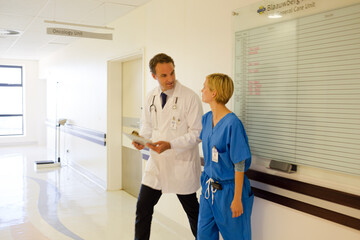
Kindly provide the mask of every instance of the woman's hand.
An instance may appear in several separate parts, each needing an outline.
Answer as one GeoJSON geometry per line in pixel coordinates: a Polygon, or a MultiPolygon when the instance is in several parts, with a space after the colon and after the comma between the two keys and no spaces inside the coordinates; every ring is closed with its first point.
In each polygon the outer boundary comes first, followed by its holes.
{"type": "Polygon", "coordinates": [[[242,192],[244,177],[244,172],[241,172],[235,171],[235,184],[234,195],[233,200],[231,204],[231,210],[233,214],[232,217],[235,218],[241,216],[243,213],[243,205],[241,200],[242,192]]]}
{"type": "Polygon", "coordinates": [[[243,206],[241,200],[235,200],[235,198],[232,202],[231,206],[232,216],[234,218],[241,216],[243,213],[243,206]]]}

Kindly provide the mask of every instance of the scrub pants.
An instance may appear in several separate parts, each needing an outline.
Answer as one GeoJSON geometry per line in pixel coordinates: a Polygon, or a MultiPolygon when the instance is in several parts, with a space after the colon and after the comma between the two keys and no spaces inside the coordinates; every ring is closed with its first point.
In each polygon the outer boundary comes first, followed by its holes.
{"type": "MultiPolygon", "coordinates": [[[[150,234],[151,224],[154,207],[156,205],[162,194],[163,193],[159,190],[154,189],[142,184],[141,187],[137,203],[136,213],[135,230],[135,240],[147,240],[150,238],[150,234]]],[[[181,203],[183,208],[187,215],[193,235],[196,237],[197,233],[197,228],[199,209],[199,204],[195,193],[187,195],[176,194],[181,203]]]]}
{"type": "Polygon", "coordinates": [[[233,200],[235,183],[234,181],[221,183],[223,189],[212,193],[211,188],[207,182],[209,178],[204,171],[201,177],[202,189],[202,193],[200,197],[200,208],[198,226],[198,231],[197,240],[219,240],[219,232],[220,232],[224,240],[251,240],[251,215],[254,197],[249,181],[245,175],[244,177],[244,183],[242,192],[243,214],[236,218],[232,218],[231,204],[233,200]],[[209,193],[205,194],[208,188],[209,188],[209,193]]]}

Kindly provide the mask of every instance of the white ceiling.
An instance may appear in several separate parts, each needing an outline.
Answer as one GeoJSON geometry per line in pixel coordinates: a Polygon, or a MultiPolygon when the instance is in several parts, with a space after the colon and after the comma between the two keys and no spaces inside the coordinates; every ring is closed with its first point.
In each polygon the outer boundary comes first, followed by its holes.
{"type": "MultiPolygon", "coordinates": [[[[20,31],[22,35],[14,36],[4,36],[0,35],[0,58],[19,59],[39,59],[52,53],[64,47],[79,38],[50,35],[46,34],[46,27],[52,27],[67,28],[93,32],[109,33],[113,33],[113,31],[53,24],[45,23],[43,20],[81,24],[112,27],[107,25],[108,24],[151,0],[0,0],[0,30],[3,29],[20,31]]],[[[100,41],[109,41],[107,40],[97,40],[100,41]]]]}

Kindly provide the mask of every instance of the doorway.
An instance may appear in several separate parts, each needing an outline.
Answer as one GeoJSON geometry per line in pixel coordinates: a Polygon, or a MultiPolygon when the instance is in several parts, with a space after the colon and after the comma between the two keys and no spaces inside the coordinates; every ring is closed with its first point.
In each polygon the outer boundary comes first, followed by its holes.
{"type": "Polygon", "coordinates": [[[108,62],[108,123],[107,136],[108,170],[108,190],[113,190],[122,189],[132,195],[137,197],[140,189],[142,176],[142,169],[143,163],[141,153],[133,147],[130,140],[122,134],[125,132],[130,133],[134,130],[139,131],[140,126],[141,110],[143,102],[144,88],[143,66],[143,53],[139,53],[126,57],[112,60],[108,62]]]}
{"type": "MultiPolygon", "coordinates": [[[[135,59],[122,62],[122,127],[122,131],[128,133],[135,131],[139,132],[140,128],[140,124],[142,100],[142,59],[140,58],[135,59]]],[[[137,197],[140,189],[142,174],[142,157],[140,151],[139,151],[133,147],[129,139],[122,138],[124,139],[122,146],[122,175],[123,189],[130,194],[137,197]]]]}

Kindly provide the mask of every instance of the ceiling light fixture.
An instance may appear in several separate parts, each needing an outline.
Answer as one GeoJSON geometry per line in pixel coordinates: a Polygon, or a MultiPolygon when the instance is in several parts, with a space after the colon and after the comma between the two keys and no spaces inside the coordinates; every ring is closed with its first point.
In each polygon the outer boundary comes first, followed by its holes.
{"type": "Polygon", "coordinates": [[[20,31],[11,30],[7,29],[0,29],[0,34],[1,38],[3,36],[17,36],[21,34],[20,31]]]}
{"type": "Polygon", "coordinates": [[[270,15],[268,15],[268,18],[274,19],[281,18],[283,17],[279,14],[277,13],[270,15]]]}
{"type": "Polygon", "coordinates": [[[63,25],[76,26],[80,27],[95,28],[99,29],[114,30],[114,28],[112,28],[104,26],[88,25],[84,24],[70,23],[66,22],[52,21],[48,20],[44,20],[45,23],[58,24],[63,25]]]}

